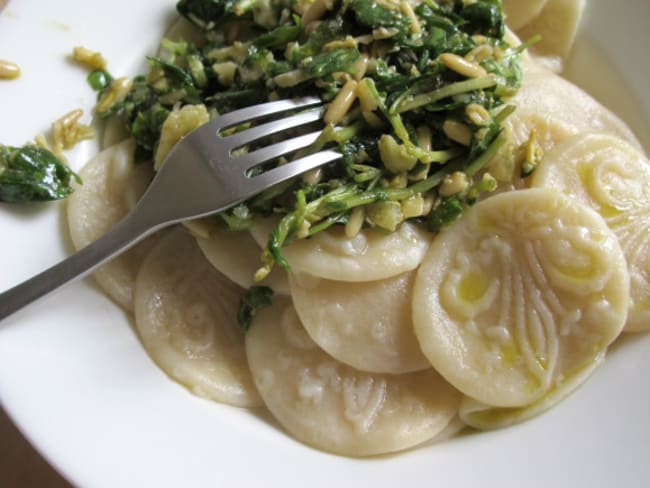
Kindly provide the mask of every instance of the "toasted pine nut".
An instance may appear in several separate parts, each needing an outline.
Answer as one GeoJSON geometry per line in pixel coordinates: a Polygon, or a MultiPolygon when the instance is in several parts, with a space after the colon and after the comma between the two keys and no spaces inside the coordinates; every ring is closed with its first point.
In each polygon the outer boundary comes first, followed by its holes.
{"type": "Polygon", "coordinates": [[[443,123],[443,131],[450,139],[463,145],[468,146],[471,144],[472,136],[472,132],[468,126],[462,123],[449,119],[443,123]]]}
{"type": "Polygon", "coordinates": [[[465,55],[465,59],[470,62],[475,62],[479,63],[489,58],[493,55],[493,47],[489,44],[481,44],[475,48],[465,55]]]}
{"type": "Polygon", "coordinates": [[[101,113],[106,111],[113,106],[113,104],[118,102],[124,99],[132,87],[134,82],[128,77],[121,77],[123,78],[118,78],[112,81],[107,92],[105,92],[99,100],[95,108],[95,112],[101,113]]]}
{"type": "Polygon", "coordinates": [[[368,57],[366,54],[362,54],[360,58],[354,63],[353,68],[353,76],[356,81],[360,80],[364,77],[367,70],[368,64],[368,57]]]}
{"type": "Polygon", "coordinates": [[[376,99],[373,96],[366,80],[361,80],[358,85],[357,93],[362,111],[367,112],[371,112],[376,111],[378,107],[376,99]]]}
{"type": "Polygon", "coordinates": [[[323,176],[323,172],[322,168],[315,168],[303,174],[302,177],[303,181],[310,185],[316,185],[322,180],[323,176]]]}
{"type": "Polygon", "coordinates": [[[328,9],[332,7],[332,2],[327,0],[316,0],[310,4],[306,7],[302,16],[302,25],[306,26],[312,22],[320,19],[325,13],[328,9]]]}
{"type": "Polygon", "coordinates": [[[275,76],[273,80],[277,86],[284,88],[292,87],[301,83],[307,80],[311,77],[307,71],[299,69],[295,69],[275,76]]]}
{"type": "Polygon", "coordinates": [[[424,216],[428,215],[431,211],[433,207],[434,202],[434,198],[430,195],[427,196],[423,198],[423,210],[422,215],[424,216]]]}
{"type": "Polygon", "coordinates": [[[486,36],[478,34],[476,35],[471,36],[471,39],[478,44],[485,44],[489,42],[489,40],[486,36]]]}
{"type": "Polygon", "coordinates": [[[345,226],[345,229],[344,229],[346,237],[351,238],[357,235],[361,230],[364,222],[365,216],[365,211],[363,207],[355,207],[352,211],[349,219],[345,226]]]}
{"type": "Polygon", "coordinates": [[[92,51],[89,49],[82,46],[77,46],[73,48],[73,59],[78,62],[86,66],[91,69],[105,69],[107,64],[106,60],[103,57],[99,52],[92,51]]]}
{"type": "Polygon", "coordinates": [[[473,123],[478,126],[485,125],[490,121],[490,115],[486,108],[482,105],[473,103],[468,105],[465,110],[466,115],[470,120],[473,123]]]}
{"type": "Polygon", "coordinates": [[[336,124],[341,121],[352,105],[357,97],[357,82],[354,80],[348,80],[330,104],[323,118],[324,122],[327,124],[336,124]]]}
{"type": "Polygon", "coordinates": [[[52,135],[52,149],[55,154],[61,154],[62,150],[72,148],[75,144],[84,139],[91,139],[94,135],[94,131],[90,126],[80,123],[80,119],[83,114],[82,109],[75,109],[61,117],[52,123],[51,131],[52,135]]]}
{"type": "Polygon", "coordinates": [[[477,78],[487,76],[487,71],[477,63],[468,61],[465,59],[453,53],[442,53],[439,58],[443,64],[453,71],[469,78],[477,78]]]}
{"type": "Polygon", "coordinates": [[[400,3],[400,8],[403,14],[409,18],[410,22],[410,29],[412,33],[416,34],[421,32],[421,27],[418,19],[413,10],[412,6],[408,1],[402,0],[400,3]]]}
{"type": "Polygon", "coordinates": [[[395,28],[380,27],[376,28],[372,31],[374,40],[388,39],[394,36],[399,33],[399,30],[395,28]]]}
{"type": "Polygon", "coordinates": [[[70,126],[77,123],[80,119],[84,112],[80,109],[74,109],[63,116],[58,120],[65,126],[70,126]]]}
{"type": "Polygon", "coordinates": [[[4,60],[0,60],[0,79],[14,79],[19,77],[20,73],[20,69],[18,65],[12,62],[4,60]]]}
{"type": "Polygon", "coordinates": [[[441,197],[446,197],[460,193],[464,191],[469,186],[469,182],[467,176],[464,172],[456,171],[451,174],[446,176],[440,186],[438,192],[441,197]]]}

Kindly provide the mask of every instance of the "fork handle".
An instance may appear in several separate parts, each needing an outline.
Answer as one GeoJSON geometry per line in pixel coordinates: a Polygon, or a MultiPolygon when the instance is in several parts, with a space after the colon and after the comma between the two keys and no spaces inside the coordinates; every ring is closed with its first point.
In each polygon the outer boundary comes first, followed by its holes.
{"type": "Polygon", "coordinates": [[[117,254],[134,245],[155,230],[132,214],[121,221],[108,232],[98,239],[62,261],[29,279],[0,294],[0,321],[33,302],[71,281],[84,276],[91,272],[117,254]]]}

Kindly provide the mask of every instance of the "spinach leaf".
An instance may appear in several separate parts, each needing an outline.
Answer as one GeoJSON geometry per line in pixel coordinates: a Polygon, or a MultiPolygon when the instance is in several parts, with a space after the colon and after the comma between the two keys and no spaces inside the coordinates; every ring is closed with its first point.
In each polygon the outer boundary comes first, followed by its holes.
{"type": "Polygon", "coordinates": [[[270,306],[272,302],[273,291],[270,287],[264,286],[253,286],[241,297],[237,317],[242,333],[246,333],[250,327],[253,318],[257,311],[263,308],[270,306]]]}
{"type": "Polygon", "coordinates": [[[505,32],[505,26],[501,6],[501,0],[482,0],[465,5],[459,14],[468,22],[466,29],[467,32],[472,33],[479,31],[485,33],[484,35],[501,38],[505,32]]]}
{"type": "Polygon", "coordinates": [[[354,48],[343,48],[321,53],[313,57],[304,67],[313,77],[319,78],[323,78],[335,72],[351,72],[353,68],[352,64],[359,59],[360,55],[359,51],[354,48]]]}
{"type": "Polygon", "coordinates": [[[297,63],[304,59],[315,55],[321,52],[327,43],[340,38],[344,36],[343,20],[339,16],[332,19],[326,19],[319,23],[314,30],[309,36],[305,42],[290,52],[290,62],[297,63]]]}
{"type": "Polygon", "coordinates": [[[163,123],[171,111],[159,103],[155,103],[151,106],[137,111],[134,118],[129,126],[129,130],[136,140],[137,148],[136,160],[140,161],[150,158],[154,153],[163,123]]]}
{"type": "Polygon", "coordinates": [[[178,97],[187,103],[201,103],[201,91],[196,85],[190,69],[182,68],[177,64],[155,57],[147,57],[148,61],[153,68],[159,67],[163,72],[167,83],[163,93],[178,93],[178,97]]]}
{"type": "Polygon", "coordinates": [[[266,101],[267,93],[266,88],[262,86],[253,86],[246,88],[232,88],[227,90],[214,93],[205,99],[206,102],[212,105],[221,113],[225,113],[243,107],[260,103],[266,101]]]}
{"type": "Polygon", "coordinates": [[[50,151],[32,144],[28,144],[22,147],[16,147],[0,145],[0,201],[12,203],[21,203],[62,199],[72,193],[71,182],[72,177],[80,183],[78,176],[63,162],[50,151]]]}
{"type": "Polygon", "coordinates": [[[180,0],[176,6],[178,12],[191,22],[204,30],[208,30],[212,29],[221,21],[225,14],[231,13],[235,0],[180,0]]]}
{"type": "Polygon", "coordinates": [[[410,20],[398,10],[390,10],[384,6],[372,0],[351,0],[349,3],[349,8],[355,15],[357,22],[362,25],[375,29],[380,28],[395,28],[398,32],[396,36],[400,38],[405,38],[410,29],[410,20]]]}
{"type": "Polygon", "coordinates": [[[301,32],[301,28],[300,17],[294,15],[294,24],[280,26],[269,32],[261,35],[253,41],[253,45],[259,48],[268,48],[270,49],[285,48],[288,43],[297,40],[301,32]]]}
{"type": "Polygon", "coordinates": [[[437,207],[432,210],[427,219],[427,225],[429,230],[435,232],[439,231],[448,226],[458,219],[463,214],[463,204],[458,197],[448,197],[450,198],[443,199],[437,207]]]}

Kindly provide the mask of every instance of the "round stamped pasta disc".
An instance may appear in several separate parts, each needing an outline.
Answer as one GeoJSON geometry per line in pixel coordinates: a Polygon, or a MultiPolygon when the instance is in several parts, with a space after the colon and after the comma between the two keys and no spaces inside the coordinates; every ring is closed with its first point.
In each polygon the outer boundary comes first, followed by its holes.
{"type": "MultiPolygon", "coordinates": [[[[536,45],[532,46],[531,51],[543,56],[557,56],[564,58],[568,55],[574,42],[580,23],[586,0],[548,0],[536,16],[519,29],[517,33],[523,39],[528,39],[539,34],[543,37],[536,45]]],[[[526,4],[534,0],[510,0],[526,4]]]]}
{"type": "Polygon", "coordinates": [[[554,188],[564,192],[595,209],[605,220],[608,226],[616,233],[627,260],[631,281],[631,299],[626,331],[650,330],[650,161],[634,147],[622,140],[607,134],[580,134],[559,145],[545,155],[530,181],[532,186],[554,188]]]}
{"type": "Polygon", "coordinates": [[[367,282],[346,282],[325,280],[309,276],[291,274],[289,279],[293,303],[300,320],[313,340],[331,356],[362,371],[398,374],[430,368],[430,364],[421,351],[413,330],[411,314],[412,286],[416,272],[412,271],[386,279],[367,282]]]}
{"type": "Polygon", "coordinates": [[[276,266],[266,278],[259,282],[254,282],[253,278],[256,271],[262,264],[261,259],[262,250],[251,236],[248,231],[231,231],[214,226],[209,229],[209,238],[197,237],[197,242],[204,255],[213,266],[231,280],[244,288],[249,288],[254,285],[262,285],[271,287],[276,294],[288,295],[290,290],[286,271],[276,266]]]}
{"type": "Polygon", "coordinates": [[[419,269],[414,287],[413,312],[414,328],[423,351],[436,369],[452,384],[468,396],[488,405],[504,407],[519,407],[530,404],[545,395],[558,379],[585,364],[601,352],[618,336],[626,320],[629,295],[629,276],[623,253],[614,234],[596,212],[561,193],[546,189],[527,189],[500,194],[484,200],[467,210],[463,218],[437,237],[419,269]]]}
{"type": "MultiPolygon", "coordinates": [[[[401,224],[395,232],[387,234],[370,229],[363,229],[353,237],[347,237],[342,226],[335,226],[316,234],[308,239],[298,239],[283,247],[281,252],[293,271],[331,280],[357,282],[378,280],[391,277],[415,269],[420,263],[432,241],[432,234],[420,228],[416,225],[406,222],[401,224]]],[[[251,234],[259,245],[266,246],[268,237],[279,221],[272,219],[258,219],[251,230],[251,234]]]]}
{"type": "Polygon", "coordinates": [[[255,382],[266,405],[279,422],[296,438],[319,449],[350,456],[368,456],[405,449],[431,439],[445,429],[457,413],[460,394],[431,369],[424,371],[399,375],[388,375],[360,372],[335,360],[320,349],[306,333],[288,299],[284,297],[276,297],[272,306],[258,312],[246,337],[246,351],[255,382]]]}
{"type": "Polygon", "coordinates": [[[539,14],[548,0],[503,0],[503,9],[506,22],[510,28],[515,30],[519,29],[531,21],[536,16],[539,14]]]}
{"type": "MultiPolygon", "coordinates": [[[[153,170],[149,164],[135,164],[133,158],[135,143],[131,138],[106,149],[89,161],[79,172],[83,184],[76,186],[67,203],[67,217],[72,243],[78,251],[103,235],[122,219],[133,208],[153,177],[153,170]]],[[[120,305],[129,311],[133,311],[133,290],[136,274],[142,261],[158,238],[154,236],[145,240],[101,267],[92,275],[103,290],[120,305]]]]}
{"type": "Polygon", "coordinates": [[[144,261],[137,277],[135,293],[135,310],[136,326],[147,353],[167,374],[197,395],[236,406],[257,406],[261,404],[249,371],[244,350],[244,338],[238,327],[236,315],[240,297],[243,290],[219,273],[207,262],[192,237],[182,230],[177,229],[160,240],[144,261]]]}
{"type": "Polygon", "coordinates": [[[616,115],[575,85],[535,62],[523,60],[522,64],[524,72],[522,84],[516,95],[511,98],[509,102],[519,107],[525,107],[526,110],[550,115],[557,120],[562,120],[565,125],[577,128],[579,132],[605,132],[610,133],[628,141],[636,147],[641,148],[640,144],[628,126],[616,115]]]}

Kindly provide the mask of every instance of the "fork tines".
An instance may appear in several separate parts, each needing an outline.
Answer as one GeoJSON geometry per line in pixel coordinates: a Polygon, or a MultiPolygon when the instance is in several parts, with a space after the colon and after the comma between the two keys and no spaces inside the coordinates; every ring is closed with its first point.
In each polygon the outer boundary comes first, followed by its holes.
{"type": "Polygon", "coordinates": [[[300,110],[305,109],[309,107],[322,106],[322,101],[316,97],[302,97],[298,98],[281,100],[260,104],[233,111],[220,116],[215,119],[211,122],[212,126],[218,133],[227,128],[273,115],[280,114],[284,112],[300,110]]]}
{"type": "Polygon", "coordinates": [[[248,176],[257,180],[259,184],[275,184],[340,158],[340,154],[331,150],[323,150],[299,157],[287,163],[254,175],[249,174],[251,169],[284,156],[309,147],[318,139],[321,129],[257,148],[250,152],[235,156],[231,153],[241,147],[267,137],[311,124],[321,119],[324,111],[323,102],[317,97],[303,97],[299,98],[275,101],[237,110],[218,117],[210,123],[211,129],[215,131],[223,148],[232,159],[236,159],[238,171],[243,171],[248,176]],[[272,116],[280,116],[278,118],[226,136],[220,135],[225,129],[245,123],[267,118],[272,116]]]}

